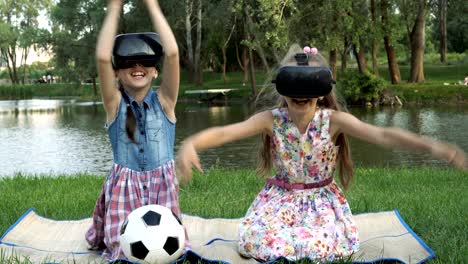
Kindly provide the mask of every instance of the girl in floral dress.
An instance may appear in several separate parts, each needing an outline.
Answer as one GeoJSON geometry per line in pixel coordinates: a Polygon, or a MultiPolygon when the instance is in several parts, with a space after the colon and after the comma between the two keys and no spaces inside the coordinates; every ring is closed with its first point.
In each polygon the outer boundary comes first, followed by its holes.
{"type": "MultiPolygon", "coordinates": [[[[353,177],[353,170],[348,143],[345,134],[376,144],[388,147],[396,147],[430,152],[436,157],[463,169],[467,169],[467,160],[463,151],[455,146],[419,136],[397,128],[388,128],[378,127],[362,122],[352,115],[343,111],[335,98],[334,89],[322,97],[315,96],[313,91],[317,87],[309,87],[311,97],[301,97],[279,96],[279,106],[256,114],[245,121],[221,127],[213,127],[200,132],[186,139],[180,149],[177,160],[179,181],[191,180],[191,165],[202,171],[196,151],[218,146],[233,141],[259,134],[263,134],[263,146],[260,152],[260,162],[257,171],[267,177],[266,184],[252,203],[239,227],[239,254],[262,261],[270,261],[282,256],[292,261],[307,258],[317,261],[331,261],[349,258],[359,248],[358,231],[346,198],[334,178],[335,167],[339,168],[338,178],[342,186],[346,189],[353,177]],[[275,175],[269,175],[273,167],[275,175]]],[[[298,58],[306,56],[305,67],[327,67],[325,61],[314,49],[304,48],[304,52],[296,45],[291,48],[281,66],[300,65],[298,58]]]]}

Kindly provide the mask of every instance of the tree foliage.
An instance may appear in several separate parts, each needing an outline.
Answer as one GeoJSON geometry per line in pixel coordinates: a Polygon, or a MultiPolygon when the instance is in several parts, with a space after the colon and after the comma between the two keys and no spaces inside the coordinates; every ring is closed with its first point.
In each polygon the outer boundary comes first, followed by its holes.
{"type": "MultiPolygon", "coordinates": [[[[336,66],[340,54],[343,71],[347,66],[347,60],[358,58],[360,71],[367,71],[366,60],[372,57],[374,73],[377,67],[377,56],[388,58],[393,83],[399,82],[398,62],[408,62],[418,48],[411,49],[411,37],[418,14],[418,2],[405,0],[342,0],[338,1],[300,0],[190,0],[181,1],[159,0],[161,7],[178,40],[182,68],[189,69],[196,59],[190,60],[191,52],[199,48],[197,67],[222,72],[241,69],[246,72],[247,64],[266,70],[280,61],[291,44],[315,46],[325,55],[329,54],[332,67],[336,66]],[[201,22],[199,31],[197,22],[199,18],[196,13],[188,17],[185,3],[191,3],[196,7],[201,7],[201,22]],[[191,26],[187,30],[187,16],[191,26]],[[188,37],[194,41],[189,46],[188,37]]],[[[94,79],[97,75],[94,58],[96,38],[105,15],[106,0],[56,0],[50,9],[50,0],[5,0],[0,3],[0,45],[3,61],[13,60],[11,54],[18,47],[40,46],[45,48],[53,47],[55,70],[66,80],[94,79]],[[47,32],[37,30],[37,10],[51,10],[52,28],[47,32]]],[[[447,12],[447,52],[464,52],[468,47],[468,23],[466,19],[467,7],[465,0],[449,0],[447,12]]],[[[153,31],[152,25],[144,4],[138,0],[125,0],[119,27],[119,33],[153,31]]],[[[440,37],[436,28],[439,14],[435,8],[437,0],[425,0],[430,4],[424,15],[425,29],[435,37],[426,37],[420,47],[437,47],[440,37]]],[[[17,82],[21,79],[16,69],[11,68],[11,75],[17,82]]]]}
{"type": "Polygon", "coordinates": [[[47,9],[50,4],[50,0],[4,0],[0,2],[0,52],[2,61],[6,63],[10,79],[12,83],[16,84],[21,82],[25,83],[25,67],[30,48],[35,46],[39,42],[43,32],[38,27],[39,10],[47,9]],[[23,69],[19,73],[19,67],[23,69]]]}

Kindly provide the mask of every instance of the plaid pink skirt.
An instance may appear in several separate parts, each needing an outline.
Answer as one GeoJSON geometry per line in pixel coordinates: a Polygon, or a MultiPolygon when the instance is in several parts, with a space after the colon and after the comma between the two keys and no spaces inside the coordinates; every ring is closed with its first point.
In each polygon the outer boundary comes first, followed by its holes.
{"type": "Polygon", "coordinates": [[[87,232],[85,236],[87,241],[92,249],[99,250],[103,250],[103,256],[108,260],[114,260],[120,258],[125,258],[119,244],[119,234],[121,226],[129,213],[135,209],[148,204],[157,204],[165,206],[171,209],[176,215],[181,216],[178,200],[178,186],[175,174],[174,161],[172,160],[165,164],[151,171],[135,171],[118,164],[114,164],[104,184],[100,195],[96,203],[93,215],[93,223],[91,227],[87,232]]]}

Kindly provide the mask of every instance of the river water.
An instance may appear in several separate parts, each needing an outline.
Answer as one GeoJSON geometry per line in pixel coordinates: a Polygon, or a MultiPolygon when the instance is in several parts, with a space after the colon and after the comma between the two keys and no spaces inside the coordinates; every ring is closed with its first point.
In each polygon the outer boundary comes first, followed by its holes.
{"type": "MultiPolygon", "coordinates": [[[[112,153],[104,126],[105,114],[101,103],[79,103],[72,100],[58,100],[34,99],[32,100],[0,101],[0,177],[10,176],[16,173],[56,175],[83,172],[105,175],[112,164],[112,153]]],[[[381,126],[395,126],[459,145],[463,150],[468,151],[468,107],[409,107],[405,106],[400,108],[350,108],[350,112],[365,122],[381,126]]],[[[176,129],[176,151],[184,138],[198,131],[208,127],[227,124],[243,120],[255,111],[247,105],[238,104],[215,106],[193,103],[179,103],[175,112],[178,119],[176,129]]],[[[354,161],[357,166],[425,166],[446,167],[446,163],[433,159],[428,153],[416,153],[400,150],[389,150],[357,140],[351,139],[351,147],[354,161]]],[[[255,168],[258,137],[253,137],[199,153],[204,170],[216,166],[231,168],[255,168]]]]}

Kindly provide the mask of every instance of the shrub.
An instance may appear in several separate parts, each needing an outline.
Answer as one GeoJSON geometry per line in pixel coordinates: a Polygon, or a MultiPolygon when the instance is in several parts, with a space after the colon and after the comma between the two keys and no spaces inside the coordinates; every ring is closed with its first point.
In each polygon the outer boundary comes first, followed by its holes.
{"type": "Polygon", "coordinates": [[[380,91],[384,89],[385,85],[385,81],[382,79],[372,74],[367,72],[364,73],[350,72],[349,71],[342,75],[337,85],[337,89],[341,92],[345,99],[348,104],[364,104],[368,102],[372,102],[378,100],[380,91]]]}
{"type": "MultiPolygon", "coordinates": [[[[466,63],[468,62],[468,52],[464,52],[466,53],[446,53],[446,64],[449,65],[454,65],[466,63]]],[[[440,59],[440,54],[438,53],[428,53],[424,55],[424,62],[429,64],[438,65],[436,64],[441,64],[440,59]]]]}
{"type": "Polygon", "coordinates": [[[19,99],[27,99],[32,97],[33,93],[31,85],[12,85],[8,84],[10,85],[4,85],[0,86],[0,99],[4,100],[6,99],[10,100],[19,99]]]}

